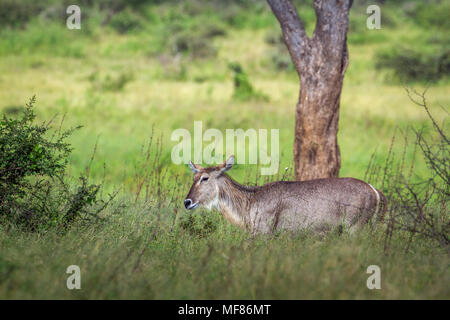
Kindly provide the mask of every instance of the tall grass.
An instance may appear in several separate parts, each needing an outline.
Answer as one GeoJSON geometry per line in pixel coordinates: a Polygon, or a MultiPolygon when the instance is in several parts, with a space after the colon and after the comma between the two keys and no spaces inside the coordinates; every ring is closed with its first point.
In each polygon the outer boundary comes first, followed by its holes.
{"type": "MultiPolygon", "coordinates": [[[[36,93],[38,98],[37,117],[44,121],[55,114],[66,114],[66,127],[84,125],[82,129],[68,139],[74,149],[67,169],[72,177],[84,174],[88,166],[90,182],[103,184],[102,196],[120,189],[117,199],[104,212],[104,221],[88,225],[76,222],[63,236],[54,230],[34,233],[0,227],[0,298],[193,298],[288,298],[369,298],[449,298],[449,256],[436,239],[416,232],[411,238],[411,224],[401,226],[389,213],[383,224],[369,226],[355,235],[331,233],[321,237],[307,232],[253,237],[223,220],[219,213],[200,210],[189,215],[181,204],[192,180],[187,167],[171,163],[171,132],[178,128],[192,129],[194,120],[201,120],[206,128],[278,128],[280,132],[280,172],[272,177],[259,176],[258,166],[238,165],[230,173],[237,181],[249,184],[261,184],[272,180],[291,179],[294,115],[298,92],[298,76],[286,63],[287,51],[279,41],[279,27],[269,8],[263,2],[241,1],[227,5],[220,1],[154,2],[134,1],[129,5],[120,0],[112,11],[102,0],[94,7],[81,0],[82,30],[68,30],[58,15],[25,15],[19,26],[9,25],[0,31],[0,111],[12,114],[20,110],[19,103],[36,93]],[[245,70],[247,84],[264,99],[234,99],[233,71],[229,67],[235,61],[245,70]],[[81,290],[67,290],[65,269],[73,263],[81,267],[81,290]],[[368,290],[366,267],[379,264],[382,274],[382,290],[368,290]]],[[[398,81],[392,78],[389,70],[375,68],[377,52],[390,52],[401,43],[415,43],[418,50],[426,49],[435,54],[446,36],[438,25],[424,27],[421,21],[430,15],[424,14],[419,18],[407,10],[409,3],[382,5],[382,30],[370,31],[365,28],[365,5],[356,1],[351,14],[349,41],[350,62],[341,99],[339,142],[342,160],[341,176],[364,178],[389,194],[383,169],[391,156],[405,164],[406,172],[414,164],[413,182],[426,180],[431,175],[426,159],[411,143],[405,150],[400,140],[414,141],[415,133],[408,127],[423,128],[425,135],[434,128],[423,109],[413,106],[398,81]],[[431,27],[439,43],[429,47],[431,27]],[[394,131],[397,138],[390,147],[394,131]]],[[[429,109],[438,120],[447,114],[438,105],[448,106],[448,79],[444,77],[430,86],[427,94],[429,109]]],[[[310,1],[295,1],[310,35],[314,26],[314,16],[310,1]]],[[[420,81],[413,86],[419,91],[426,86],[420,81]]],[[[401,173],[397,162],[392,168],[401,173]]]]}
{"type": "Polygon", "coordinates": [[[386,233],[389,229],[389,219],[382,225],[370,225],[353,235],[334,232],[320,236],[305,231],[294,234],[282,233],[275,236],[253,236],[229,224],[216,212],[199,211],[189,215],[180,209],[186,188],[181,187],[185,184],[166,183],[164,172],[159,170],[159,155],[144,151],[141,166],[136,169],[134,195],[126,196],[112,204],[104,222],[88,226],[75,224],[64,237],[50,231],[43,235],[25,234],[15,231],[0,230],[0,241],[2,248],[0,263],[0,295],[4,298],[36,298],[115,299],[119,298],[156,299],[310,299],[353,299],[444,298],[450,295],[447,285],[449,256],[429,237],[417,236],[408,242],[410,232],[397,228],[389,234],[389,250],[386,251],[386,233]],[[81,267],[81,290],[70,291],[66,287],[65,269],[73,263],[81,267]],[[370,290],[366,287],[367,267],[374,264],[380,266],[382,273],[382,290],[370,290]],[[406,243],[409,249],[405,254],[406,243]]]}
{"type": "MultiPolygon", "coordinates": [[[[191,215],[180,208],[190,182],[177,175],[169,175],[162,156],[162,138],[153,132],[150,139],[141,151],[139,162],[130,174],[134,178],[131,187],[121,189],[121,198],[111,202],[102,221],[88,225],[75,222],[64,236],[51,229],[43,234],[27,233],[0,226],[0,243],[3,249],[0,256],[0,295],[4,298],[37,298],[114,299],[123,298],[156,299],[364,299],[447,298],[450,293],[447,285],[449,256],[445,245],[425,229],[447,235],[445,229],[430,229],[427,220],[408,222],[409,215],[415,216],[423,207],[413,205],[405,207],[392,179],[403,177],[403,171],[411,177],[411,166],[403,164],[404,156],[386,159],[384,168],[368,167],[367,172],[369,181],[387,181],[381,185],[389,199],[389,211],[384,222],[369,225],[352,235],[336,231],[323,235],[315,235],[307,230],[295,233],[253,236],[225,221],[218,212],[207,212],[201,209],[191,215]],[[65,269],[73,263],[81,267],[81,290],[67,290],[65,269]],[[382,290],[368,290],[366,267],[376,264],[382,269],[382,290]]],[[[434,202],[425,215],[448,219],[448,213],[437,210],[434,202]]],[[[261,180],[257,170],[254,175],[248,171],[245,183],[254,184],[261,180]]],[[[291,170],[265,180],[289,180],[293,174],[291,170]]],[[[413,195],[426,200],[422,194],[413,195]]],[[[412,188],[408,181],[404,186],[412,188]]]]}

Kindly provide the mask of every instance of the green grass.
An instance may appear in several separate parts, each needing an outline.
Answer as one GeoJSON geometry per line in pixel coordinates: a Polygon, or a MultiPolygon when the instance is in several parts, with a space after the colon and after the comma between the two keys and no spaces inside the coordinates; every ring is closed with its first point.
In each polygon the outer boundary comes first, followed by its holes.
{"type": "MultiPolygon", "coordinates": [[[[91,181],[105,183],[105,193],[119,188],[124,202],[131,202],[136,188],[135,173],[144,170],[142,147],[148,143],[154,126],[154,139],[162,134],[161,145],[153,144],[153,153],[161,146],[161,165],[168,170],[168,179],[163,183],[166,189],[178,188],[175,201],[158,205],[159,197],[151,198],[150,203],[109,210],[107,223],[85,227],[77,226],[64,237],[55,233],[36,234],[0,229],[0,298],[224,298],[317,298],[344,299],[449,298],[448,255],[427,240],[415,238],[409,254],[404,254],[406,234],[395,233],[388,256],[384,252],[384,224],[373,231],[365,230],[353,236],[331,234],[322,238],[306,234],[251,238],[244,232],[229,225],[216,213],[195,214],[196,228],[182,223],[188,218],[181,201],[190,186],[191,175],[185,166],[172,164],[170,154],[175,142],[170,141],[170,133],[177,128],[193,129],[193,120],[202,120],[205,128],[263,128],[280,130],[280,168],[291,167],[295,107],[299,91],[297,75],[291,70],[275,70],[271,58],[274,48],[265,41],[267,35],[279,31],[278,23],[267,7],[245,9],[233,6],[217,11],[213,4],[205,9],[193,0],[187,4],[146,5],[135,12],[138,22],[129,33],[120,33],[111,25],[99,26],[106,13],[97,8],[85,8],[87,15],[80,30],[67,30],[62,21],[33,18],[22,28],[2,28],[0,34],[0,112],[25,103],[33,94],[37,95],[37,115],[42,120],[49,120],[54,114],[66,115],[64,127],[79,125],[85,126],[70,138],[73,148],[69,173],[76,176],[85,171],[97,140],[97,150],[91,169],[91,181]],[[196,57],[189,51],[176,55],[168,44],[179,29],[194,36],[205,23],[225,31],[223,35],[195,41],[206,41],[215,53],[205,57],[196,57]],[[268,98],[260,101],[233,101],[233,73],[228,67],[230,62],[241,63],[254,89],[268,98]],[[65,269],[72,264],[80,265],[82,274],[82,291],[67,291],[65,269]],[[380,265],[382,272],[382,290],[367,290],[365,269],[372,264],[380,265]]],[[[419,20],[403,12],[402,5],[382,7],[388,18],[380,30],[365,30],[364,7],[356,6],[352,11],[349,39],[350,64],[345,77],[341,101],[339,140],[342,162],[340,175],[363,178],[372,154],[376,164],[384,164],[394,132],[412,127],[429,126],[425,112],[411,103],[401,83],[390,77],[389,71],[376,69],[375,53],[409,43],[425,47],[431,34],[445,34],[438,26],[423,27],[419,20]]],[[[430,85],[427,95],[432,112],[439,120],[446,114],[438,105],[448,106],[450,85],[447,78],[430,85]]],[[[240,165],[230,172],[237,181],[254,181],[256,166],[240,165]]],[[[423,158],[412,158],[412,150],[407,150],[407,162],[415,161],[416,174],[423,177],[429,175],[423,158]]],[[[314,26],[314,12],[310,9],[301,12],[310,34],[314,26]]],[[[398,155],[403,151],[399,137],[392,150],[398,155]]],[[[420,91],[427,86],[421,82],[408,84],[420,91]]]]}
{"type": "MultiPolygon", "coordinates": [[[[148,207],[138,207],[115,216],[103,226],[84,229],[75,229],[63,237],[50,233],[43,236],[1,232],[2,258],[0,262],[0,297],[5,298],[21,298],[130,299],[381,299],[441,299],[449,296],[448,256],[440,250],[430,250],[427,240],[415,241],[409,254],[404,254],[402,244],[406,239],[406,234],[395,234],[389,256],[383,254],[384,234],[383,230],[365,230],[353,236],[330,234],[322,238],[306,234],[291,235],[282,234],[274,238],[262,237],[250,238],[248,234],[223,222],[217,213],[209,217],[216,229],[200,235],[185,229],[174,223],[173,211],[165,210],[155,211],[148,207]],[[72,264],[79,265],[81,272],[81,290],[67,290],[65,269],[72,264]],[[381,290],[369,290],[366,286],[368,266],[376,264],[381,268],[381,290]],[[157,215],[161,216],[159,228],[155,221],[157,215]]],[[[204,224],[207,219],[197,216],[196,223],[204,224]]]]}

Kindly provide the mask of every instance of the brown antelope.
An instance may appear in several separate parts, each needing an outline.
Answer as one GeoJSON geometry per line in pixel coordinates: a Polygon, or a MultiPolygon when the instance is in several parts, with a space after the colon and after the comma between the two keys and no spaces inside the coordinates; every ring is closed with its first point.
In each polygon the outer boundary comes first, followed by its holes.
{"type": "Polygon", "coordinates": [[[227,220],[234,224],[242,227],[253,233],[270,233],[281,230],[295,231],[308,228],[318,231],[328,230],[333,227],[343,225],[349,227],[351,231],[367,223],[371,217],[375,215],[382,218],[386,205],[386,197],[371,185],[360,180],[352,178],[332,178],[303,181],[282,181],[274,182],[261,186],[243,186],[232,179],[225,172],[231,169],[234,163],[234,156],[230,156],[226,162],[218,166],[205,168],[190,162],[189,166],[194,174],[194,181],[184,202],[185,207],[190,210],[202,206],[209,209],[217,208],[227,220]]]}

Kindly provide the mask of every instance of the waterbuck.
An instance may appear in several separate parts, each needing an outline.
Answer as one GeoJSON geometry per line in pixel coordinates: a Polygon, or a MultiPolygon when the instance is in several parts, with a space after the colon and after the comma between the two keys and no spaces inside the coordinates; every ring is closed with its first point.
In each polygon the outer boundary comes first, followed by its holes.
{"type": "Polygon", "coordinates": [[[242,227],[253,233],[272,233],[276,231],[285,230],[295,231],[310,228],[315,231],[325,231],[337,226],[347,226],[351,231],[367,223],[373,215],[382,217],[386,206],[386,197],[371,185],[360,180],[352,178],[332,178],[303,181],[282,181],[274,182],[261,186],[245,186],[238,183],[224,173],[231,169],[234,163],[234,156],[230,156],[226,162],[218,166],[205,168],[190,162],[189,166],[194,174],[194,181],[184,202],[185,207],[190,210],[202,206],[209,209],[217,208],[227,220],[234,224],[242,227]]]}

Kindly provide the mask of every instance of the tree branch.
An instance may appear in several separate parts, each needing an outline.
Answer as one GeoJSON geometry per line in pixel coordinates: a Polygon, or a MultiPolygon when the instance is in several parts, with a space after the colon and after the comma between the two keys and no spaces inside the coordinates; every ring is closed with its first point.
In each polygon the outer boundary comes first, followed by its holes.
{"type": "Polygon", "coordinates": [[[283,37],[297,70],[300,70],[300,64],[308,49],[307,43],[309,39],[308,38],[301,20],[298,15],[295,7],[290,0],[267,0],[270,7],[280,24],[283,33],[283,37]]]}
{"type": "Polygon", "coordinates": [[[328,46],[326,47],[332,48],[336,46],[341,47],[344,42],[345,44],[345,37],[347,33],[348,25],[348,16],[353,0],[347,0],[342,1],[336,0],[314,0],[314,7],[317,19],[314,34],[314,38],[320,38],[322,43],[328,46]]]}

